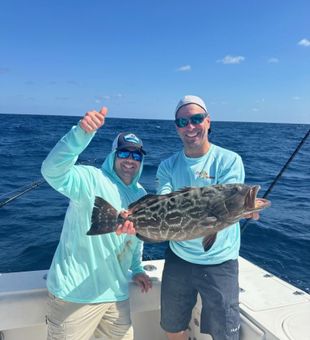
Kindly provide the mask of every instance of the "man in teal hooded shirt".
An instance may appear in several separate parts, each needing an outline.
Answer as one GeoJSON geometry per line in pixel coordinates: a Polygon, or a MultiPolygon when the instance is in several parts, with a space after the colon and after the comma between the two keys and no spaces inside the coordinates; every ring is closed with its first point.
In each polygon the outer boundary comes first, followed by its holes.
{"type": "Polygon", "coordinates": [[[112,233],[106,235],[90,236],[85,235],[89,229],[95,196],[101,196],[119,211],[125,210],[129,204],[147,194],[138,181],[142,172],[144,151],[142,141],[132,133],[122,133],[117,136],[112,147],[112,151],[106,158],[101,169],[90,166],[75,165],[79,155],[89,144],[96,132],[104,123],[107,112],[106,107],[98,111],[88,111],[78,125],[73,127],[55,146],[42,164],[42,175],[53,188],[70,199],[59,243],[48,274],[47,285],[49,294],[47,315],[48,339],[89,339],[93,334],[110,339],[133,339],[133,331],[131,326],[128,296],[128,275],[131,270],[133,280],[146,292],[151,286],[151,282],[141,266],[142,254],[142,242],[133,235],[112,233]]]}

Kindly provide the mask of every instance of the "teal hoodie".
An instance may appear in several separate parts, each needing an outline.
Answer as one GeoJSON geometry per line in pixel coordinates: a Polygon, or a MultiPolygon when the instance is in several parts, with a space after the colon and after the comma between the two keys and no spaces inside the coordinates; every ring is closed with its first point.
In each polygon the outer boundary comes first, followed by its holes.
{"type": "Polygon", "coordinates": [[[138,174],[130,185],[124,184],[113,169],[115,153],[113,150],[106,158],[101,169],[91,166],[75,165],[79,155],[91,141],[95,133],[86,133],[79,125],[73,127],[56,145],[51,151],[43,163],[41,170],[43,176],[53,188],[70,199],[69,205],[66,213],[60,240],[52,261],[47,280],[47,289],[54,295],[64,300],[79,303],[94,303],[120,301],[128,299],[128,282],[130,271],[134,275],[143,271],[141,264],[143,243],[134,236],[125,234],[118,236],[114,233],[95,236],[87,236],[86,234],[90,227],[91,217],[95,196],[101,196],[119,211],[127,209],[128,205],[146,194],[144,189],[138,182],[142,171],[143,163],[138,174]]]}

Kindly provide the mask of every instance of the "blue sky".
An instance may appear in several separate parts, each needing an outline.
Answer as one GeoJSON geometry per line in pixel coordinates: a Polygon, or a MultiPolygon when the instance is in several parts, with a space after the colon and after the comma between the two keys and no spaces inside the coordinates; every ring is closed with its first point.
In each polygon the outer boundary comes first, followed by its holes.
{"type": "Polygon", "coordinates": [[[206,0],[124,1],[84,0],[66,1],[2,0],[0,9],[0,112],[71,115],[81,116],[88,110],[107,106],[111,117],[172,119],[174,108],[182,95],[192,94],[201,96],[205,101],[213,119],[219,121],[242,121],[310,123],[310,1],[282,1],[278,0],[236,1],[206,0]]]}

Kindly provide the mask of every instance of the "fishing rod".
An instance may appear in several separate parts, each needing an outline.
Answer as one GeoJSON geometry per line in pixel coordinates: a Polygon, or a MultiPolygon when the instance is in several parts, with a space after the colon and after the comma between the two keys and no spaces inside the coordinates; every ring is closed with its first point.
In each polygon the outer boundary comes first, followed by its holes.
{"type": "MultiPolygon", "coordinates": [[[[295,156],[299,151],[302,146],[305,142],[307,138],[308,138],[310,133],[310,128],[306,133],[305,135],[288,160],[282,168],[269,187],[263,196],[263,198],[267,198],[267,197],[271,191],[286,169],[295,156]]],[[[247,219],[243,224],[241,228],[241,232],[242,234],[245,230],[247,226],[250,221],[250,219],[247,219]]]]}
{"type": "MultiPolygon", "coordinates": [[[[44,179],[40,179],[40,180],[32,182],[31,184],[26,187],[26,189],[21,192],[6,199],[2,201],[0,201],[0,208],[13,201],[24,194],[36,188],[40,185],[46,182],[44,179]]],[[[85,165],[90,164],[89,160],[84,162],[80,162],[77,164],[81,164],[85,165]]],[[[14,191],[16,192],[18,189],[14,191]]]]}
{"type": "Polygon", "coordinates": [[[45,180],[43,179],[40,180],[32,182],[29,186],[25,187],[27,188],[21,192],[18,193],[0,202],[0,208],[4,206],[14,200],[26,193],[34,189],[45,182],[45,180]]]}

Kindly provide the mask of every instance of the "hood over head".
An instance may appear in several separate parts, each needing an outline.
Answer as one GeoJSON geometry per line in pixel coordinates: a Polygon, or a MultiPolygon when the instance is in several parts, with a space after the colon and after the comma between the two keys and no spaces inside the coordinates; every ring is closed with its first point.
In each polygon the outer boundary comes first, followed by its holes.
{"type": "Polygon", "coordinates": [[[117,174],[114,169],[114,162],[116,155],[116,150],[127,149],[131,149],[129,150],[135,149],[141,151],[145,156],[146,152],[143,148],[143,144],[141,139],[134,134],[130,132],[124,132],[126,133],[121,133],[117,136],[113,142],[112,147],[112,151],[107,155],[105,160],[103,163],[101,168],[103,172],[118,183],[125,187],[133,189],[138,191],[138,182],[141,176],[143,168],[144,162],[144,158],[142,159],[139,170],[130,185],[125,184],[117,174]]]}

